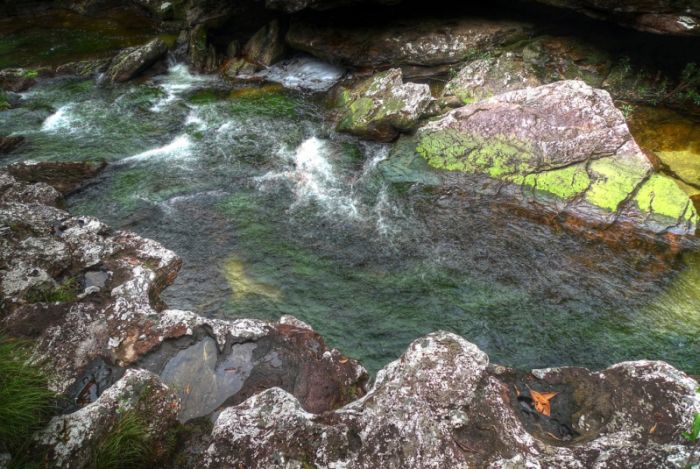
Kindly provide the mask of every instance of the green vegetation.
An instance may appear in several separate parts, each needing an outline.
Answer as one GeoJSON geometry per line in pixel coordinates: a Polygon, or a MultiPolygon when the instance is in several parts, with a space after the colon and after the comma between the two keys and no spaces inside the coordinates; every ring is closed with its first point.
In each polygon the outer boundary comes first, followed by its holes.
{"type": "Polygon", "coordinates": [[[53,411],[55,395],[47,388],[47,378],[38,365],[30,363],[31,349],[29,343],[15,340],[0,334],[0,452],[8,452],[12,454],[21,453],[27,446],[32,434],[43,426],[53,411]]]}
{"type": "MultiPolygon", "coordinates": [[[[687,432],[683,432],[681,435],[684,439],[693,444],[693,448],[687,459],[686,464],[686,469],[692,469],[692,461],[697,451],[700,440],[700,413],[695,413],[693,419],[690,430],[687,432]]],[[[696,392],[700,395],[700,388],[698,388],[696,392]]]]}
{"type": "Polygon", "coordinates": [[[654,174],[649,179],[641,188],[634,199],[641,211],[658,214],[673,219],[693,220],[697,218],[697,214],[685,191],[672,179],[666,175],[658,174],[654,174]]]}
{"type": "Polygon", "coordinates": [[[298,112],[298,103],[287,93],[274,86],[267,86],[265,87],[243,90],[239,90],[231,94],[231,111],[234,116],[243,117],[255,117],[259,116],[266,117],[293,118],[297,116],[298,112]]]}
{"type": "Polygon", "coordinates": [[[116,424],[96,448],[93,454],[92,466],[96,469],[113,469],[147,467],[153,459],[153,448],[145,419],[139,415],[133,409],[123,413],[116,424]]]}
{"type": "Polygon", "coordinates": [[[61,283],[52,288],[45,288],[37,287],[30,290],[26,296],[26,300],[31,303],[40,303],[44,302],[48,303],[57,302],[70,302],[75,301],[79,292],[79,286],[77,282],[74,278],[67,278],[61,283]]]}
{"type": "Polygon", "coordinates": [[[495,178],[502,178],[509,175],[523,174],[530,170],[529,160],[531,156],[522,145],[502,139],[493,139],[487,142],[477,137],[454,130],[444,130],[427,133],[422,136],[415,150],[427,160],[430,166],[440,169],[473,173],[483,173],[495,178]]]}

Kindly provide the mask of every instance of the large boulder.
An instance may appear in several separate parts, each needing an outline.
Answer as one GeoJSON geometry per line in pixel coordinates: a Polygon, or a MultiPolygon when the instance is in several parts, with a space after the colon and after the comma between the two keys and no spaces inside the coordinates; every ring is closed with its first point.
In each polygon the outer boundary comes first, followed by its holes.
{"type": "Polygon", "coordinates": [[[597,373],[579,368],[537,370],[527,373],[489,364],[488,356],[472,344],[452,333],[438,332],[414,341],[402,357],[379,372],[373,389],[363,398],[333,412],[317,415],[306,413],[295,398],[279,388],[269,389],[237,406],[224,409],[216,420],[204,462],[205,467],[341,467],[365,468],[386,467],[489,467],[493,468],[536,467],[576,468],[589,467],[680,467],[692,453],[692,446],[680,436],[691,424],[693,413],[700,411],[700,395],[696,394],[697,382],[664,362],[627,362],[597,373]],[[536,399],[544,394],[546,404],[536,399]]]}
{"type": "Polygon", "coordinates": [[[453,110],[442,118],[419,129],[416,150],[432,167],[455,174],[480,174],[521,189],[513,191],[513,198],[521,198],[540,210],[546,210],[604,224],[623,223],[654,232],[694,233],[698,217],[689,197],[673,178],[655,171],[651,163],[631,136],[622,113],[615,107],[608,93],[591,87],[580,81],[562,81],[547,85],[508,92],[453,110]]]}
{"type": "Polygon", "coordinates": [[[527,29],[526,24],[508,21],[497,21],[475,18],[454,20],[415,20],[397,21],[379,26],[359,26],[355,27],[329,24],[320,22],[292,21],[286,37],[288,43],[292,48],[309,53],[323,60],[344,65],[381,67],[410,65],[415,66],[435,66],[460,62],[491,48],[511,42],[521,37],[527,29]]]}
{"type": "Polygon", "coordinates": [[[375,75],[363,81],[350,90],[342,90],[339,106],[341,111],[336,128],[338,131],[350,133],[364,138],[382,141],[392,141],[402,132],[407,132],[414,128],[433,100],[428,84],[403,83],[403,77],[400,69],[396,68],[375,75]]]}
{"type": "Polygon", "coordinates": [[[112,82],[123,82],[132,79],[152,65],[157,61],[166,55],[168,48],[167,44],[160,38],[156,38],[144,45],[127,48],[119,52],[111,61],[106,73],[107,78],[112,82]]]}
{"type": "Polygon", "coordinates": [[[643,31],[661,34],[684,36],[700,36],[700,4],[694,0],[627,0],[623,2],[615,0],[536,0],[540,2],[558,7],[571,9],[591,17],[608,20],[643,31]]]}

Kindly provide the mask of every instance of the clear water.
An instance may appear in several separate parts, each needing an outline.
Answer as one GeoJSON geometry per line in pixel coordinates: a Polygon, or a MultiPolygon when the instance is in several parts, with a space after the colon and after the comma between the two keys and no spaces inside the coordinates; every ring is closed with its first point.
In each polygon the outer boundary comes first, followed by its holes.
{"type": "Polygon", "coordinates": [[[0,112],[0,130],[25,135],[28,141],[11,160],[89,160],[103,158],[113,163],[93,185],[68,199],[71,212],[97,216],[117,228],[128,229],[158,240],[184,257],[184,266],[175,284],[163,294],[168,305],[215,317],[251,317],[274,319],[289,313],[311,324],[331,345],[360,360],[373,372],[399,355],[414,338],[438,329],[454,331],[486,349],[494,362],[529,368],[562,365],[601,367],[623,360],[645,358],[665,360],[693,374],[700,374],[700,252],[690,249],[680,253],[631,244],[618,248],[523,218],[488,197],[475,194],[453,197],[418,186],[392,185],[385,177],[389,148],[338,135],[328,127],[322,99],[269,86],[232,89],[212,77],[191,76],[184,66],[174,66],[168,74],[144,83],[97,89],[91,81],[47,80],[25,94],[22,108],[0,112]]]}

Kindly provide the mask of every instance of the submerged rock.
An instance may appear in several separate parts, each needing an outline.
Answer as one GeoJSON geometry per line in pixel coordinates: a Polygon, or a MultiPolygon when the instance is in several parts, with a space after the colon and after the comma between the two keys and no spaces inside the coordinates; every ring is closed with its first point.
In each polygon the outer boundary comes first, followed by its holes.
{"type": "Polygon", "coordinates": [[[107,78],[112,82],[123,82],[132,79],[160,59],[164,57],[168,49],[167,45],[161,38],[156,38],[144,45],[128,48],[121,51],[112,59],[106,73],[107,78]]]}
{"type": "Polygon", "coordinates": [[[24,142],[25,138],[22,136],[0,136],[0,155],[7,154],[11,152],[20,145],[24,142]]]}
{"type": "Polygon", "coordinates": [[[499,366],[490,366],[488,357],[474,345],[451,333],[439,332],[414,341],[402,357],[379,372],[374,387],[365,397],[333,412],[317,415],[305,412],[294,397],[277,388],[267,390],[241,404],[224,410],[217,418],[205,459],[205,467],[415,467],[638,467],[642,468],[677,467],[690,455],[692,447],[679,436],[689,426],[693,413],[700,410],[700,397],[695,391],[699,383],[663,362],[627,362],[597,373],[579,368],[550,369],[521,373],[499,366]],[[537,411],[531,404],[533,391],[558,393],[550,400],[549,416],[537,411]]]}
{"type": "Polygon", "coordinates": [[[400,69],[391,69],[385,72],[380,73],[360,83],[350,90],[345,90],[341,93],[339,121],[336,127],[338,131],[345,132],[365,138],[381,141],[392,141],[402,132],[407,132],[414,128],[433,100],[428,84],[403,83],[403,77],[400,69]]]}
{"type": "Polygon", "coordinates": [[[419,20],[397,21],[379,26],[365,26],[353,27],[297,21],[292,22],[286,37],[288,43],[292,48],[306,52],[328,62],[355,66],[392,67],[408,65],[433,66],[457,63],[484,51],[513,41],[522,36],[527,28],[526,24],[507,21],[495,21],[473,18],[454,20],[419,20]]]}
{"type": "Polygon", "coordinates": [[[509,92],[452,111],[442,118],[419,129],[416,149],[432,167],[454,173],[480,174],[523,188],[512,196],[548,210],[606,224],[626,223],[654,232],[693,233],[697,223],[697,214],[687,194],[668,176],[655,172],[652,165],[631,136],[622,113],[616,109],[608,93],[591,87],[580,81],[562,81],[548,85],[509,92]]]}
{"type": "Polygon", "coordinates": [[[11,175],[21,180],[32,183],[41,182],[49,184],[57,190],[63,195],[67,195],[77,190],[83,186],[87,180],[97,176],[106,166],[105,162],[94,163],[92,162],[25,162],[9,165],[6,169],[11,175]]]}

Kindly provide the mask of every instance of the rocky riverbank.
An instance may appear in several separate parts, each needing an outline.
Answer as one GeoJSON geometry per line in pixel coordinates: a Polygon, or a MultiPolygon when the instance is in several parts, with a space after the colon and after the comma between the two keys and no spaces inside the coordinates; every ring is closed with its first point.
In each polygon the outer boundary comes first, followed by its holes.
{"type": "MultiPolygon", "coordinates": [[[[663,361],[623,362],[598,372],[576,367],[520,370],[495,364],[475,345],[449,332],[435,332],[414,340],[399,359],[382,368],[372,384],[362,364],[328,345],[309,325],[287,314],[276,321],[215,319],[167,307],[160,294],[175,281],[182,262],[178,255],[153,240],[111,228],[97,218],[68,214],[63,197],[90,185],[105,163],[26,163],[8,165],[0,174],[0,344],[28,343],[29,357],[8,357],[39,370],[52,394],[50,410],[19,446],[0,441],[0,468],[28,465],[74,468],[103,467],[108,456],[127,458],[122,440],[141,452],[116,464],[162,467],[442,467],[671,468],[700,463],[700,451],[683,437],[700,411],[698,381],[663,361]]],[[[90,78],[108,89],[164,71],[169,60],[185,62],[201,73],[217,74],[228,83],[273,81],[315,95],[326,104],[331,127],[342,134],[386,145],[386,154],[373,162],[392,185],[459,202],[472,192],[511,209],[508,215],[542,217],[555,224],[583,226],[589,237],[621,232],[673,250],[696,235],[700,194],[699,150],[692,139],[697,125],[648,110],[660,104],[692,117],[700,114],[700,70],[695,52],[700,14],[691,2],[632,2],[623,10],[611,2],[561,1],[522,2],[508,15],[496,15],[498,6],[423,17],[426,7],[415,2],[157,0],[61,2],[3,2],[0,11],[13,17],[0,21],[10,53],[0,64],[0,111],[23,110],[26,96],[38,83],[63,76],[90,78]],[[16,24],[31,24],[36,14],[57,37],[74,32],[67,51],[30,49],[16,24]],[[580,28],[596,25],[592,34],[550,27],[550,14],[580,28]],[[652,36],[578,18],[590,16],[661,36],[652,36]],[[374,20],[363,20],[365,7],[377,12],[374,20]],[[649,60],[634,50],[650,46],[649,60]]],[[[4,157],[32,145],[35,135],[0,134],[0,154],[4,157]]],[[[241,263],[232,256],[227,273],[234,284],[252,286],[274,298],[278,292],[246,278],[241,263]]],[[[266,89],[233,91],[222,88],[186,98],[204,100],[223,91],[233,96],[266,99],[266,89]]],[[[296,159],[323,148],[316,136],[298,147],[296,159]]],[[[171,143],[187,149],[203,132],[190,130],[171,143]]],[[[294,104],[270,93],[270,106],[293,111],[294,104]]],[[[177,82],[161,98],[165,104],[186,86],[177,82]]],[[[195,128],[204,122],[191,111],[185,124],[195,128]]],[[[331,171],[316,159],[326,179],[331,171]]],[[[152,149],[135,156],[154,156],[152,149]]]]}
{"type": "MultiPolygon", "coordinates": [[[[92,467],[95,451],[128,414],[146,417],[148,444],[160,449],[161,467],[595,467],[680,467],[690,459],[694,447],[680,437],[700,408],[699,383],[665,363],[645,361],[622,363],[599,372],[573,368],[520,371],[492,364],[484,352],[455,334],[436,332],[413,342],[403,356],[380,371],[372,388],[367,388],[367,375],[359,363],[325,347],[322,339],[302,322],[288,316],[275,323],[245,319],[232,321],[210,320],[185,311],[169,310],[159,299],[160,291],[173,281],[181,262],[176,255],[156,243],[127,232],[115,232],[94,218],[73,216],[58,208],[60,193],[46,182],[26,183],[5,172],[0,174],[2,329],[11,336],[29,338],[36,343],[34,358],[48,373],[51,388],[64,398],[62,408],[35,437],[28,451],[49,467],[92,467]],[[176,450],[167,445],[178,428],[197,419],[213,422],[189,434],[176,450]],[[545,411],[537,395],[549,395],[545,411]]],[[[65,174],[66,168],[47,163],[42,174],[65,174]]],[[[15,166],[15,175],[42,172],[15,166]]]]}

